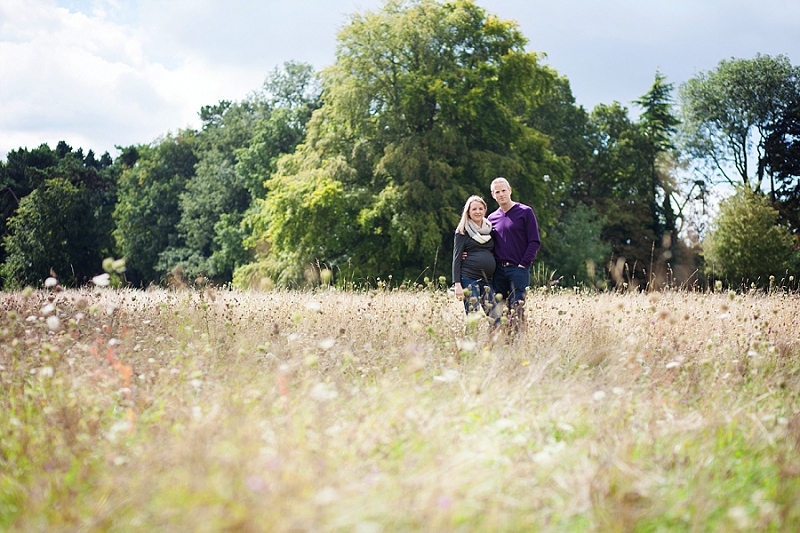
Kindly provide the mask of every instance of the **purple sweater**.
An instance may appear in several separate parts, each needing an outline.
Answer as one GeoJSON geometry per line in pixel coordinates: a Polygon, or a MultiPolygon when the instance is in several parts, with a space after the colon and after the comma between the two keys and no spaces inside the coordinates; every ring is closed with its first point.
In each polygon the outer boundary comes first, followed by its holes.
{"type": "Polygon", "coordinates": [[[507,262],[521,265],[525,267],[530,267],[540,247],[540,240],[537,220],[531,207],[517,202],[507,213],[499,208],[487,217],[492,224],[492,237],[495,242],[494,253],[497,263],[507,262]]]}

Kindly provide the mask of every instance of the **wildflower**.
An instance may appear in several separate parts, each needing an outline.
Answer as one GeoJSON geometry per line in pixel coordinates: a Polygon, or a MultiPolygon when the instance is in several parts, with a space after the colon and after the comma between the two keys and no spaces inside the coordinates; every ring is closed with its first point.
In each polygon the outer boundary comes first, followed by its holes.
{"type": "Polygon", "coordinates": [[[434,381],[447,382],[455,382],[458,378],[458,371],[450,369],[445,371],[442,375],[434,376],[434,381]]]}
{"type": "Polygon", "coordinates": [[[49,303],[42,307],[42,308],[40,312],[42,316],[47,316],[51,314],[55,311],[55,307],[53,304],[49,303]]]}
{"type": "Polygon", "coordinates": [[[460,339],[456,341],[458,348],[462,351],[467,352],[471,352],[475,350],[476,344],[474,341],[465,339],[461,340],[460,339]]]}
{"type": "Polygon", "coordinates": [[[326,351],[333,347],[335,344],[335,339],[331,338],[327,338],[320,341],[318,345],[321,350],[326,351]]]}
{"type": "Polygon", "coordinates": [[[338,396],[338,392],[328,385],[322,382],[318,382],[320,383],[315,384],[310,393],[310,397],[314,400],[320,402],[320,403],[329,401],[334,399],[338,396]]]}
{"type": "Polygon", "coordinates": [[[52,277],[48,277],[45,281],[44,283],[44,287],[49,289],[53,288],[58,285],[58,281],[56,278],[52,277]]]}
{"type": "Polygon", "coordinates": [[[49,330],[55,332],[59,330],[61,326],[61,321],[56,315],[52,315],[47,318],[46,322],[49,330]]]}
{"type": "Polygon", "coordinates": [[[96,285],[100,287],[105,287],[110,285],[110,274],[105,273],[92,277],[92,282],[96,285]]]}

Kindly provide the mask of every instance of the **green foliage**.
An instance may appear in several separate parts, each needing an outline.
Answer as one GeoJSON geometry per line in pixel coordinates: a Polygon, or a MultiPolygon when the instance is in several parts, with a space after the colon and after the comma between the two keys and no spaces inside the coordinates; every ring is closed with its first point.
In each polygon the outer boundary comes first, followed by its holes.
{"type": "Polygon", "coordinates": [[[704,243],[704,252],[707,272],[717,278],[724,279],[734,285],[755,283],[763,286],[768,284],[769,276],[782,277],[792,257],[793,236],[784,227],[776,225],[778,214],[765,197],[746,188],[740,188],[737,193],[721,203],[720,212],[710,233],[704,243]]]}
{"type": "Polygon", "coordinates": [[[556,271],[556,276],[562,279],[561,284],[565,286],[582,285],[593,286],[603,278],[603,270],[611,252],[611,245],[601,239],[601,233],[606,219],[598,214],[596,210],[581,203],[566,211],[557,225],[549,233],[543,250],[544,262],[556,271]]]}
{"type": "Polygon", "coordinates": [[[174,137],[170,136],[150,146],[144,145],[137,148],[138,158],[134,166],[123,170],[119,184],[119,199],[114,212],[116,223],[114,234],[118,248],[126,260],[130,279],[137,284],[146,284],[160,281],[167,271],[158,262],[160,253],[171,246],[179,246],[181,242],[177,227],[180,220],[179,201],[188,180],[193,174],[197,159],[193,151],[194,132],[184,131],[174,137]]]}
{"type": "MultiPolygon", "coordinates": [[[[75,185],[86,185],[93,207],[99,210],[96,216],[101,231],[110,234],[111,224],[110,213],[116,200],[115,192],[116,170],[107,152],[98,161],[91,149],[85,156],[82,149],[75,151],[65,141],[60,141],[54,151],[46,143],[33,150],[21,149],[9,152],[6,163],[0,162],[0,241],[8,235],[7,221],[17,211],[20,201],[48,180],[62,178],[75,185]]],[[[5,261],[7,251],[0,245],[0,261],[5,261]]],[[[108,237],[104,246],[110,246],[110,241],[108,237]]]]}
{"type": "Polygon", "coordinates": [[[314,113],[304,145],[294,154],[281,159],[265,199],[247,224],[255,231],[248,244],[261,251],[258,257],[274,279],[299,281],[305,265],[318,261],[330,265],[353,264],[356,276],[376,275],[414,278],[447,257],[462,203],[469,194],[487,190],[491,179],[502,174],[513,183],[516,198],[533,205],[544,225],[553,215],[546,207],[545,173],[559,179],[566,171],[565,165],[552,154],[543,135],[524,123],[526,112],[551,85],[554,73],[538,64],[537,55],[525,52],[525,39],[513,22],[501,21],[470,1],[440,2],[435,1],[388,2],[380,11],[354,15],[340,33],[336,63],[322,73],[324,106],[314,113]],[[320,202],[325,206],[321,215],[311,211],[320,202]],[[302,197],[289,200],[285,187],[302,197]],[[279,222],[270,218],[286,212],[279,222]]]}
{"type": "Polygon", "coordinates": [[[776,185],[773,200],[780,214],[780,220],[791,226],[795,232],[800,232],[800,97],[777,123],[767,139],[765,146],[767,172],[774,178],[776,185]]]}
{"type": "Polygon", "coordinates": [[[107,239],[107,228],[102,222],[102,211],[95,206],[89,190],[84,184],[74,185],[64,178],[48,179],[30,194],[21,200],[17,212],[9,221],[9,235],[4,239],[8,257],[2,268],[6,288],[19,288],[26,285],[39,285],[53,272],[62,284],[67,286],[87,282],[98,270],[103,257],[110,250],[105,246],[107,239]]]}
{"type": "Polygon", "coordinates": [[[684,147],[693,156],[705,162],[733,185],[740,183],[756,191],[761,190],[769,157],[767,139],[782,119],[800,99],[800,68],[793,66],[786,56],[757,55],[752,59],[733,59],[721,61],[716,70],[701,73],[681,86],[680,94],[683,122],[684,147]],[[750,165],[752,149],[756,154],[755,168],[750,165]]]}
{"type": "Polygon", "coordinates": [[[314,90],[312,66],[306,64],[289,62],[281,69],[276,68],[265,83],[263,91],[240,103],[221,101],[218,105],[202,107],[203,129],[197,133],[193,149],[198,160],[194,175],[189,178],[179,197],[180,220],[177,225],[178,239],[160,252],[156,270],[164,273],[179,267],[190,279],[203,274],[217,282],[230,282],[235,269],[245,264],[249,257],[243,245],[246,233],[240,222],[255,199],[264,197],[264,183],[274,171],[274,160],[281,154],[293,151],[305,133],[305,125],[318,99],[318,91],[314,90]]]}

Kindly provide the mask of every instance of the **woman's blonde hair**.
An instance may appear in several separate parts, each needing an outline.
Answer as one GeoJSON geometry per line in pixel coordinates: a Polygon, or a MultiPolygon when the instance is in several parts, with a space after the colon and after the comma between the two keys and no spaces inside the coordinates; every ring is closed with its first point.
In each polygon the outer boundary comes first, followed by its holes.
{"type": "Polygon", "coordinates": [[[471,195],[467,200],[464,206],[461,218],[459,223],[455,231],[461,234],[465,234],[465,230],[467,222],[469,219],[469,210],[472,202],[477,201],[481,203],[484,207],[487,212],[489,208],[483,198],[477,195],[471,195]]]}

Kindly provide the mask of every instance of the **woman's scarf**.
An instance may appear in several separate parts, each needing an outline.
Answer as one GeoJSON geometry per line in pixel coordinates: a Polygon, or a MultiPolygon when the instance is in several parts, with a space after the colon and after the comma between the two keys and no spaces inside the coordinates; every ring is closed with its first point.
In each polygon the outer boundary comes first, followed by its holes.
{"type": "Polygon", "coordinates": [[[492,229],[492,223],[486,218],[484,218],[480,227],[470,219],[467,220],[467,232],[471,238],[483,245],[491,239],[490,233],[492,229]]]}

